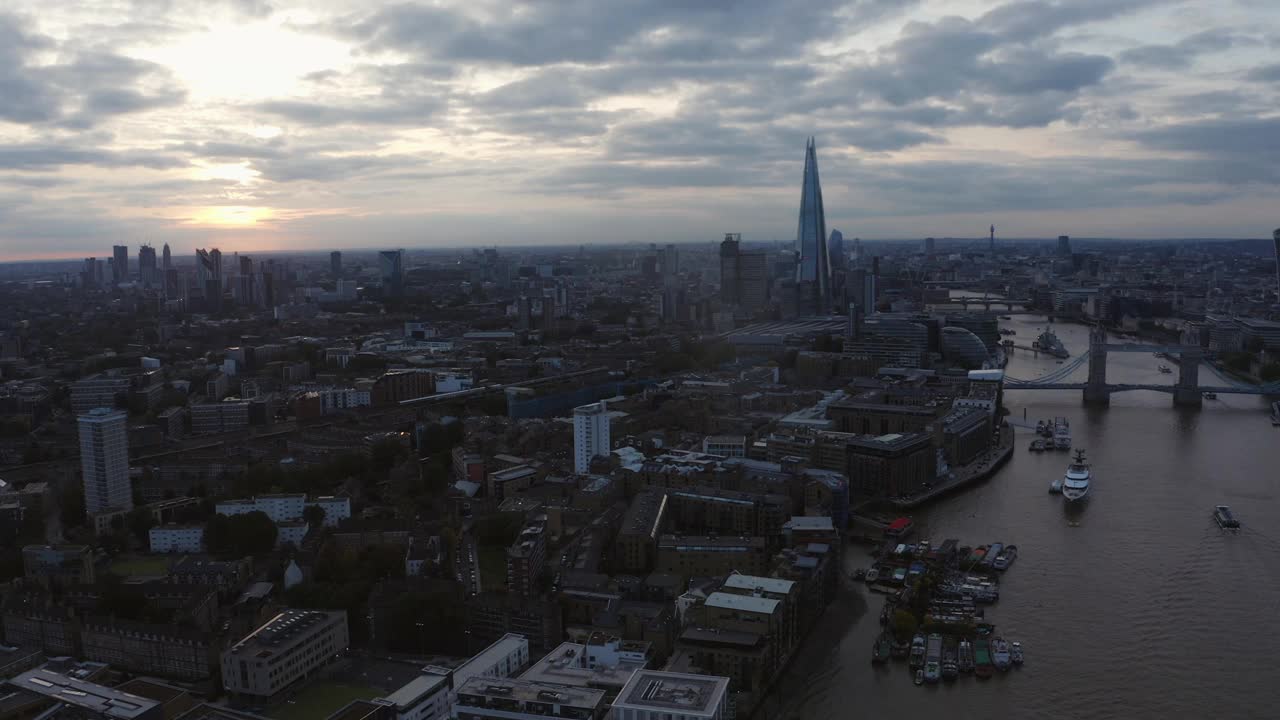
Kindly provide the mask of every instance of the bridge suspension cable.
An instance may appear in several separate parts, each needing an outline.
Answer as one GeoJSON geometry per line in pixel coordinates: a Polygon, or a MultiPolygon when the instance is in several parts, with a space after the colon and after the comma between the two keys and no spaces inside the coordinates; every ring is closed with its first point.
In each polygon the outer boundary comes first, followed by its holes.
{"type": "Polygon", "coordinates": [[[1085,363],[1089,357],[1089,352],[1085,351],[1070,362],[1059,368],[1038,378],[1030,379],[1017,378],[1006,375],[1005,380],[1010,387],[1022,384],[1031,384],[1052,383],[1066,378],[1085,363]]]}

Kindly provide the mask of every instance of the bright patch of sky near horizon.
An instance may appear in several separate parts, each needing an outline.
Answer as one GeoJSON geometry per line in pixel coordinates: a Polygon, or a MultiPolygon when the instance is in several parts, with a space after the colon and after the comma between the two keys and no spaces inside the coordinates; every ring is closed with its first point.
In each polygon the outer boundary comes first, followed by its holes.
{"type": "Polygon", "coordinates": [[[110,0],[85,7],[14,0],[0,10],[0,260],[45,256],[107,255],[112,244],[170,243],[176,253],[215,243],[228,250],[616,241],[713,241],[727,229],[761,241],[793,238],[805,136],[816,135],[829,226],[851,237],[979,236],[992,221],[1005,236],[1262,237],[1280,222],[1273,208],[1280,183],[1280,4],[1258,0],[1070,0],[1062,2],[727,0],[697,4],[632,0],[400,3],[154,0],[110,0]]]}

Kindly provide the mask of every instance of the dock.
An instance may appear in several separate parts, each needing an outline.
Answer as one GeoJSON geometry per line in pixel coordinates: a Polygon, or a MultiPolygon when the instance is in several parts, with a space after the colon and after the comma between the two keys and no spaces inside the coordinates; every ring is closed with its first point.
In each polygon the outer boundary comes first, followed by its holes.
{"type": "Polygon", "coordinates": [[[912,509],[976,482],[985,479],[994,473],[1012,456],[1014,447],[1014,432],[1012,427],[1003,424],[1000,430],[1000,441],[998,446],[978,460],[954,471],[952,478],[936,485],[928,491],[904,499],[885,501],[890,505],[902,510],[912,509]]]}

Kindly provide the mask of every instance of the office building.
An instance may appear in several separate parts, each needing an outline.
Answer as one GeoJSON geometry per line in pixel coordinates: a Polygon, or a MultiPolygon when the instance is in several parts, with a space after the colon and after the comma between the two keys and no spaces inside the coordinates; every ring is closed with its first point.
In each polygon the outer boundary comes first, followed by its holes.
{"type": "Polygon", "coordinates": [[[192,435],[227,433],[246,430],[249,425],[249,401],[235,398],[228,398],[220,402],[211,402],[196,404],[189,407],[192,435]]]}
{"type": "Polygon", "coordinates": [[[271,698],[282,690],[305,678],[348,648],[347,616],[345,611],[290,610],[280,613],[227,650],[222,657],[222,676],[224,689],[233,695],[271,698]]]}
{"type": "Polygon", "coordinates": [[[830,310],[830,257],[828,252],[824,210],[816,157],[816,143],[811,137],[806,146],[802,191],[796,243],[799,256],[796,280],[800,296],[798,306],[801,315],[824,315],[830,310]]]}
{"type": "Polygon", "coordinates": [[[615,550],[619,571],[630,573],[647,573],[653,569],[656,559],[658,538],[666,525],[667,493],[658,489],[645,489],[636,494],[623,518],[615,543],[615,550]]]}
{"type": "Polygon", "coordinates": [[[846,260],[843,235],[838,229],[833,229],[830,234],[828,241],[828,249],[830,256],[830,266],[833,273],[844,270],[846,266],[846,260]]]}
{"type": "Polygon", "coordinates": [[[154,553],[168,553],[173,552],[196,553],[203,552],[204,525],[190,525],[168,524],[160,526],[152,527],[149,531],[149,543],[150,551],[154,553]]]}
{"type": "Polygon", "coordinates": [[[384,298],[399,298],[403,296],[404,284],[403,250],[391,250],[389,251],[380,251],[378,256],[380,276],[382,281],[384,298]]]}
{"type": "Polygon", "coordinates": [[[1273,242],[1276,260],[1277,288],[1277,297],[1280,301],[1280,228],[1273,231],[1273,242]]]}
{"type": "Polygon", "coordinates": [[[23,548],[22,553],[24,575],[28,578],[36,579],[47,585],[52,583],[64,586],[87,584],[93,584],[95,580],[95,573],[92,550],[86,545],[28,545],[23,548]]]}
{"type": "Polygon", "coordinates": [[[149,288],[158,283],[159,275],[157,268],[156,255],[155,249],[148,245],[144,245],[139,248],[138,259],[138,268],[139,282],[145,287],[149,288]]]}
{"type": "Polygon", "coordinates": [[[168,243],[165,243],[162,248],[161,267],[162,271],[166,274],[173,269],[171,251],[168,243]]]}
{"type": "Polygon", "coordinates": [[[766,538],[757,536],[700,536],[667,534],[660,537],[657,550],[656,571],[683,575],[688,577],[721,576],[736,571],[748,574],[762,574],[767,571],[768,557],[766,538]]]}
{"type": "Polygon", "coordinates": [[[746,436],[740,435],[717,435],[705,437],[703,441],[702,452],[708,454],[726,457],[746,457],[746,436]]]}
{"type": "Polygon", "coordinates": [[[453,671],[453,685],[455,689],[472,679],[496,679],[509,678],[526,667],[530,659],[529,643],[526,637],[518,634],[506,633],[453,671]]]}
{"type": "Polygon", "coordinates": [[[339,279],[342,275],[342,253],[339,251],[334,251],[330,253],[330,272],[334,279],[339,279]]]}
{"type": "Polygon", "coordinates": [[[738,257],[740,250],[741,235],[737,233],[726,233],[725,237],[720,246],[720,295],[722,302],[728,305],[736,305],[739,301],[738,278],[738,257]]]}
{"type": "Polygon", "coordinates": [[[916,494],[936,477],[936,454],[931,436],[928,432],[907,433],[893,433],[877,436],[858,436],[847,440],[848,464],[847,475],[850,479],[851,490],[867,495],[892,497],[916,494]]]}
{"type": "Polygon", "coordinates": [[[112,273],[113,284],[119,285],[128,281],[129,273],[128,246],[113,246],[112,273]]]}
{"type": "Polygon", "coordinates": [[[466,720],[597,720],[603,717],[606,709],[604,691],[520,680],[498,680],[475,678],[458,687],[455,708],[457,716],[466,720]]]}
{"type": "Polygon", "coordinates": [[[538,581],[544,566],[547,545],[546,532],[546,515],[539,515],[527,523],[507,551],[507,584],[510,591],[518,595],[529,597],[538,594],[538,581]]]}
{"type": "Polygon", "coordinates": [[[351,517],[350,497],[321,496],[310,498],[303,494],[257,495],[252,498],[219,502],[216,506],[216,513],[228,516],[253,512],[264,512],[274,523],[283,523],[302,519],[305,508],[311,506],[318,506],[324,510],[323,526],[336,527],[342,521],[351,517]]]}
{"type": "Polygon", "coordinates": [[[990,358],[987,346],[979,337],[969,330],[958,326],[947,326],[942,329],[940,339],[941,350],[943,357],[950,365],[967,369],[980,369],[986,366],[990,358]]]}
{"type": "Polygon", "coordinates": [[[652,670],[642,670],[634,673],[612,706],[611,717],[615,720],[723,720],[730,717],[728,698],[729,678],[717,676],[668,672],[652,670]]]}
{"type": "Polygon", "coordinates": [[[377,700],[393,707],[395,720],[443,720],[451,715],[452,709],[450,678],[448,673],[435,673],[427,672],[410,681],[392,693],[377,700]]]}
{"type": "Polygon", "coordinates": [[[221,310],[223,293],[222,256],[218,248],[212,250],[198,249],[196,253],[196,270],[197,286],[201,291],[204,301],[206,310],[210,312],[217,312],[221,310]]]}
{"type": "Polygon", "coordinates": [[[626,641],[594,632],[585,643],[564,642],[520,675],[520,680],[550,684],[604,690],[607,702],[616,698],[634,674],[648,664],[652,645],[648,642],[626,641]]]}
{"type": "Polygon", "coordinates": [[[1059,257],[1070,258],[1072,254],[1069,236],[1063,235],[1058,237],[1057,242],[1057,254],[1059,257]]]}
{"type": "Polygon", "coordinates": [[[610,435],[610,422],[605,403],[601,402],[580,406],[574,409],[574,471],[578,474],[589,474],[592,459],[597,456],[607,456],[611,450],[610,435]]]}
{"type": "Polygon", "coordinates": [[[71,401],[72,411],[78,415],[84,415],[97,408],[113,408],[124,401],[133,386],[129,378],[100,375],[96,375],[71,383],[71,401]]]}
{"type": "Polygon", "coordinates": [[[127,412],[104,408],[96,408],[78,418],[79,439],[82,474],[86,512],[97,513],[110,509],[131,509],[133,505],[128,463],[127,422],[127,412]]]}

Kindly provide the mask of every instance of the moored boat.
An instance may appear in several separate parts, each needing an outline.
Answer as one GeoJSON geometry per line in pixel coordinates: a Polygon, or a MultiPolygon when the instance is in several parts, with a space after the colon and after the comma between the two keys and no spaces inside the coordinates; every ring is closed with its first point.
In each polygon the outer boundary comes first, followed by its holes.
{"type": "Polygon", "coordinates": [[[1016,559],[1017,555],[1017,546],[1011,544],[1003,549],[993,562],[992,567],[999,571],[1007,570],[1013,563],[1016,559]]]}
{"type": "Polygon", "coordinates": [[[872,662],[875,664],[882,664],[888,661],[891,656],[892,650],[892,643],[887,633],[882,633],[873,646],[872,662]]]}
{"type": "Polygon", "coordinates": [[[916,670],[914,676],[914,684],[918,686],[924,684],[924,674],[923,670],[916,670]]]}
{"type": "Polygon", "coordinates": [[[980,564],[980,566],[986,568],[992,566],[996,558],[1003,549],[1003,544],[998,542],[990,545],[983,559],[980,564]]]}
{"type": "Polygon", "coordinates": [[[1007,642],[1001,638],[997,637],[992,640],[992,660],[996,668],[1002,671],[1008,670],[1011,664],[1011,655],[1010,648],[1007,642]]]}
{"type": "Polygon", "coordinates": [[[958,645],[957,654],[957,660],[958,670],[963,673],[973,673],[975,665],[973,654],[973,647],[970,641],[962,639],[958,645]]]}
{"type": "Polygon", "coordinates": [[[910,644],[907,642],[902,642],[893,638],[891,648],[891,657],[895,659],[904,659],[908,657],[910,649],[910,644]]]}
{"type": "Polygon", "coordinates": [[[978,636],[973,643],[975,672],[976,676],[983,679],[991,677],[994,670],[991,654],[990,642],[987,638],[978,636]]]}
{"type": "Polygon", "coordinates": [[[933,633],[928,636],[925,657],[925,664],[924,669],[926,682],[933,683],[938,682],[941,678],[942,645],[943,641],[942,635],[937,633],[933,633]]]}
{"type": "Polygon", "coordinates": [[[947,637],[944,641],[943,645],[942,664],[942,676],[944,680],[953,680],[959,675],[958,652],[957,641],[951,637],[947,637]]]}
{"type": "Polygon", "coordinates": [[[1215,520],[1220,527],[1232,529],[1239,528],[1240,524],[1238,520],[1232,512],[1229,506],[1223,505],[1219,505],[1215,507],[1213,515],[1215,520]]]}
{"type": "Polygon", "coordinates": [[[926,644],[925,637],[921,634],[916,634],[913,639],[910,647],[909,666],[912,668],[920,668],[924,663],[926,644]]]}
{"type": "Polygon", "coordinates": [[[1023,649],[1021,643],[1017,641],[1011,642],[1010,649],[1011,659],[1014,665],[1022,665],[1024,661],[1023,649]]]}
{"type": "Polygon", "coordinates": [[[1062,491],[1064,498],[1069,502],[1076,502],[1084,500],[1090,493],[1091,469],[1086,460],[1084,450],[1077,450],[1073,463],[1069,466],[1064,479],[1062,491]]]}
{"type": "Polygon", "coordinates": [[[876,582],[879,578],[879,572],[878,568],[873,567],[866,572],[864,578],[865,582],[870,583],[876,582]]]}

